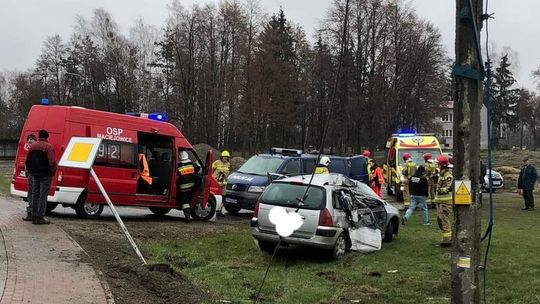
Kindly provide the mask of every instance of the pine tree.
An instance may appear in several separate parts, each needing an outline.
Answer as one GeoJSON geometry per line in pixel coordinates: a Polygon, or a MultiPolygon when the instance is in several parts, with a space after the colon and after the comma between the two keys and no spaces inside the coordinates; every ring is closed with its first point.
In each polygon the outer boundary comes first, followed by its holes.
{"type": "MultiPolygon", "coordinates": [[[[496,131],[497,131],[496,135],[500,135],[500,129],[504,126],[512,130],[517,130],[519,127],[519,119],[517,114],[518,110],[519,90],[520,89],[512,88],[516,82],[512,73],[508,68],[511,65],[508,61],[508,56],[506,55],[501,58],[500,63],[494,74],[492,114],[492,120],[496,131]]],[[[494,136],[496,146],[498,146],[498,136],[494,136]]]]}

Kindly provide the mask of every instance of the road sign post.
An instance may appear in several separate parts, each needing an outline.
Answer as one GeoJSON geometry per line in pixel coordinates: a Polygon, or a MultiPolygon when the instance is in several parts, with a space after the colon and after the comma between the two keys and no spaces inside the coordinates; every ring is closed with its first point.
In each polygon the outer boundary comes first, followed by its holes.
{"type": "Polygon", "coordinates": [[[146,265],[146,261],[137,246],[123,222],[108,195],[95,172],[92,168],[99,147],[101,143],[101,138],[72,137],[69,142],[59,162],[59,166],[85,169],[89,170],[92,176],[110,208],[125,235],[138,256],[142,261],[144,265],[146,265]]]}

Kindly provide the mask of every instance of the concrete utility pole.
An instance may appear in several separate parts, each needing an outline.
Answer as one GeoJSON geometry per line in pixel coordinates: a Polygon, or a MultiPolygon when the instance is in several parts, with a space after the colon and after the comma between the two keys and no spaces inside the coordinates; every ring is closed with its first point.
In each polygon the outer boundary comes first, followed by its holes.
{"type": "Polygon", "coordinates": [[[454,152],[453,156],[454,164],[454,180],[470,180],[472,199],[470,204],[454,205],[454,214],[451,263],[451,303],[480,303],[479,281],[480,249],[480,236],[481,232],[480,219],[479,187],[480,121],[480,113],[482,105],[482,91],[483,65],[480,50],[480,30],[482,26],[481,13],[482,15],[483,0],[456,0],[456,38],[455,42],[456,62],[453,71],[455,82],[454,122],[453,128],[454,134],[454,152]]]}

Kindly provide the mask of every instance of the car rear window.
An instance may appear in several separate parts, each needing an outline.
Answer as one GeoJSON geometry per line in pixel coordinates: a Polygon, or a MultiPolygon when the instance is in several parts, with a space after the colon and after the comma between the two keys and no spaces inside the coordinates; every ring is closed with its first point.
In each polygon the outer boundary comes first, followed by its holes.
{"type": "MultiPolygon", "coordinates": [[[[262,203],[267,204],[288,207],[298,207],[299,201],[303,196],[306,190],[307,186],[302,184],[278,183],[271,183],[263,194],[260,199],[262,203]]],[[[304,209],[321,210],[325,205],[325,192],[324,188],[314,186],[310,186],[304,204],[301,208],[304,209]]]]}
{"type": "Polygon", "coordinates": [[[268,173],[276,173],[278,169],[284,161],[285,159],[272,157],[252,156],[248,161],[241,166],[238,170],[239,173],[259,175],[265,175],[268,173]]]}

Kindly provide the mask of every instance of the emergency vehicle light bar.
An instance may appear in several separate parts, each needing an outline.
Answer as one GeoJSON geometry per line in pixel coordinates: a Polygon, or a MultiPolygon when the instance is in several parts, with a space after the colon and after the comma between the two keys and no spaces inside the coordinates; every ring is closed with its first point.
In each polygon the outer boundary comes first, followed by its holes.
{"type": "Polygon", "coordinates": [[[303,151],[299,149],[294,149],[278,148],[274,147],[270,149],[270,154],[277,154],[286,155],[299,156],[301,155],[303,151]]]}
{"type": "Polygon", "coordinates": [[[160,121],[167,121],[167,118],[165,114],[161,113],[142,113],[128,112],[125,114],[132,116],[150,119],[160,121]]]}

